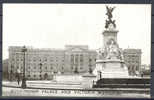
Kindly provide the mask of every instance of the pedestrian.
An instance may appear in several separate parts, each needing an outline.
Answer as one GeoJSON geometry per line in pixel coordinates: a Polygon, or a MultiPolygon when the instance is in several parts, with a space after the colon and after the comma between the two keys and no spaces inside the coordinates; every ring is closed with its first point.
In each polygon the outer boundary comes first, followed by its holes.
{"type": "Polygon", "coordinates": [[[17,82],[19,86],[20,83],[20,69],[17,69],[17,82]]]}

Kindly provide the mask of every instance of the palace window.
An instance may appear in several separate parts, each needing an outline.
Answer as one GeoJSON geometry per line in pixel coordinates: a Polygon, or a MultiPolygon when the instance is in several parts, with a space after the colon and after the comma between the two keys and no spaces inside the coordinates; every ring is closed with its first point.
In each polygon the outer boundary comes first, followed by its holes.
{"type": "Polygon", "coordinates": [[[93,60],[90,58],[89,61],[90,62],[93,60]]]}

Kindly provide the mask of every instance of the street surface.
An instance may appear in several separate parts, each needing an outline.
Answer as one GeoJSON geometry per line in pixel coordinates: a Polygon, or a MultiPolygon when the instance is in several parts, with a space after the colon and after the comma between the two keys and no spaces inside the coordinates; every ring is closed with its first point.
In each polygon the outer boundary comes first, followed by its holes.
{"type": "Polygon", "coordinates": [[[27,97],[34,96],[45,96],[56,97],[54,96],[60,97],[64,97],[62,96],[69,97],[73,97],[71,96],[76,97],[102,97],[117,98],[150,98],[150,95],[149,94],[145,94],[131,93],[126,93],[128,94],[124,93],[122,94],[114,93],[110,92],[112,93],[104,93],[102,90],[100,94],[99,91],[88,91],[88,93],[85,89],[85,93],[82,89],[82,91],[80,90],[81,91],[75,90],[55,90],[49,89],[51,90],[41,89],[25,89],[17,88],[3,87],[2,90],[3,91],[2,96],[29,96],[27,97]]]}
{"type": "MultiPolygon", "coordinates": [[[[82,88],[82,84],[80,83],[72,83],[70,84],[62,82],[56,83],[58,82],[52,81],[27,81],[27,87],[26,89],[22,89],[21,86],[21,81],[19,85],[15,82],[3,81],[2,84],[3,85],[2,90],[2,96],[36,96],[48,96],[53,97],[57,96],[58,97],[64,97],[62,96],[69,97],[73,97],[71,96],[78,97],[103,97],[126,98],[149,98],[150,96],[150,94],[137,92],[131,93],[132,92],[126,93],[124,93],[123,90],[126,91],[130,89],[116,89],[115,88],[116,92],[111,89],[93,89],[87,90],[82,88]]],[[[134,90],[140,91],[140,89],[136,89],[134,90]]]]}

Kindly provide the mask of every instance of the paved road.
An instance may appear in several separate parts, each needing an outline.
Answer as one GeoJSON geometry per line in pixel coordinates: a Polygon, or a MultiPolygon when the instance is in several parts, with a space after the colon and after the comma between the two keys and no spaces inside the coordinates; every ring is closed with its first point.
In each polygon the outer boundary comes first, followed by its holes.
{"type": "Polygon", "coordinates": [[[55,90],[37,89],[26,89],[16,88],[6,87],[2,87],[2,96],[25,96],[29,97],[32,96],[37,97],[35,96],[40,96],[55,97],[55,96],[58,97],[95,97],[100,98],[104,97],[111,98],[150,98],[150,95],[149,94],[145,94],[141,93],[143,94],[133,93],[120,93],[122,94],[114,93],[110,92],[109,94],[107,91],[107,93],[104,91],[99,91],[102,93],[98,93],[98,91],[94,91],[78,90],[63,90],[59,89],[55,90]]]}

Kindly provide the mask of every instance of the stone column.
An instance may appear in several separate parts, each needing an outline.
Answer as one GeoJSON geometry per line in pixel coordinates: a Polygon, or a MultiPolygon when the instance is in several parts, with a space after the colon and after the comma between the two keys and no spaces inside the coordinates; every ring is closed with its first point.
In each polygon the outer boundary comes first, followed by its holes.
{"type": "Polygon", "coordinates": [[[78,54],[78,65],[80,71],[80,54],[78,54]]]}

